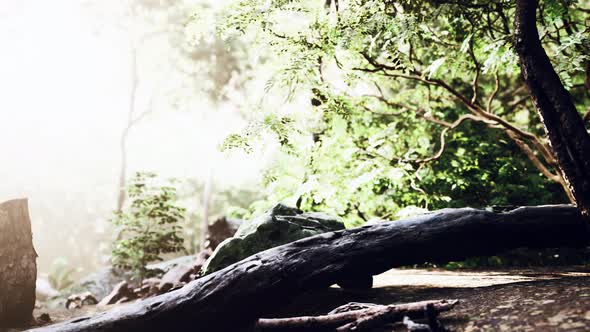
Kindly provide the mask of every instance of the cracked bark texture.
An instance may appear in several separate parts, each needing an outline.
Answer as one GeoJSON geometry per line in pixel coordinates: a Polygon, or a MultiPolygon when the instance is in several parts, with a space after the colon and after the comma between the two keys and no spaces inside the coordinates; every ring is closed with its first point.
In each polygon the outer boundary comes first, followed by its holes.
{"type": "Polygon", "coordinates": [[[577,110],[568,91],[564,87],[558,75],[555,71],[541,43],[536,23],[536,14],[539,0],[516,0],[515,30],[515,46],[520,62],[521,72],[536,108],[542,120],[554,154],[570,190],[574,197],[579,209],[586,221],[590,223],[590,136],[586,130],[583,119],[577,110]]]}
{"type": "Polygon", "coordinates": [[[525,207],[502,213],[467,208],[442,210],[407,219],[317,235],[264,251],[190,283],[178,290],[146,300],[118,307],[94,316],[82,317],[66,322],[42,328],[35,331],[183,331],[190,325],[202,332],[212,331],[252,331],[258,319],[275,310],[302,292],[328,287],[345,277],[375,275],[394,267],[420,263],[459,260],[472,256],[490,255],[518,247],[543,248],[586,245],[589,238],[586,229],[586,225],[575,206],[542,206],[538,207],[525,207]]]}
{"type": "Polygon", "coordinates": [[[0,205],[0,327],[15,327],[27,325],[31,320],[35,302],[35,285],[37,273],[36,264],[37,255],[34,249],[32,241],[31,223],[29,217],[27,199],[19,199],[5,202],[0,205]]]}

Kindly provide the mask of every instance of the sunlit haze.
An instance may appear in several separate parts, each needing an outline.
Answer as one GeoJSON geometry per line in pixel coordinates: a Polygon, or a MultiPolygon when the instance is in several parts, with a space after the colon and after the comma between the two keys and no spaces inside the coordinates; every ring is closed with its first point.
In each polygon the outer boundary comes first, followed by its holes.
{"type": "MultiPolygon", "coordinates": [[[[48,225],[64,225],[62,220],[58,223],[50,218],[66,219],[71,226],[78,223],[104,223],[115,204],[120,163],[120,137],[127,120],[130,88],[130,74],[129,39],[125,32],[112,28],[96,27],[92,11],[85,7],[81,1],[67,0],[46,1],[36,0],[4,0],[0,8],[0,37],[2,44],[0,59],[0,110],[0,149],[2,156],[0,167],[0,201],[22,197],[28,197],[34,232],[34,239],[40,250],[39,264],[44,267],[54,258],[50,246],[60,246],[50,241],[53,232],[67,232],[67,229],[51,229],[48,225]]],[[[230,105],[218,104],[213,110],[210,102],[204,99],[200,102],[192,102],[189,110],[158,109],[131,130],[128,142],[128,174],[140,170],[154,171],[165,177],[202,178],[213,168],[215,183],[221,186],[245,184],[257,180],[260,166],[264,159],[260,155],[230,154],[219,152],[218,146],[227,134],[240,129],[244,122],[230,105]]],[[[157,73],[141,82],[137,104],[139,110],[147,104],[145,93],[160,83],[153,82],[166,74],[157,73]]],[[[154,57],[162,56],[154,51],[154,57]]]]}

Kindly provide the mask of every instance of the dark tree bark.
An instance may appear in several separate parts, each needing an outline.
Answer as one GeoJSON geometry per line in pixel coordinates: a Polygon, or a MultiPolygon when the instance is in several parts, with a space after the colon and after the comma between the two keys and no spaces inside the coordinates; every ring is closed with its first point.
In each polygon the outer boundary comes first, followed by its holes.
{"type": "Polygon", "coordinates": [[[528,88],[536,108],[541,118],[550,141],[551,146],[567,183],[583,216],[590,222],[590,136],[585,128],[584,122],[577,110],[570,95],[561,82],[542,46],[536,24],[536,12],[538,5],[538,0],[516,0],[515,34],[515,45],[520,61],[522,75],[528,88]]]}
{"type": "Polygon", "coordinates": [[[521,208],[504,213],[496,213],[468,208],[442,210],[418,217],[322,234],[264,251],[195,281],[178,290],[102,313],[92,317],[85,317],[43,328],[38,331],[184,331],[188,325],[201,331],[237,331],[245,327],[253,328],[258,319],[273,311],[301,292],[327,287],[345,278],[378,274],[394,267],[426,262],[461,260],[470,256],[489,255],[520,247],[547,248],[566,246],[584,246],[588,240],[586,224],[576,208],[571,206],[543,206],[521,208]]]}
{"type": "Polygon", "coordinates": [[[0,206],[0,327],[14,327],[23,326],[31,322],[35,301],[35,286],[37,274],[36,263],[37,254],[33,248],[31,226],[26,198],[4,202],[0,206]]]}

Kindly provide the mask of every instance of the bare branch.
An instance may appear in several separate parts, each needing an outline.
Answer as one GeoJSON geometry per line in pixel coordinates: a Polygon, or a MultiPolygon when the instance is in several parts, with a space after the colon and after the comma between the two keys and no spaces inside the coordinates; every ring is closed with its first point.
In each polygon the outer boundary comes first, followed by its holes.
{"type": "Polygon", "coordinates": [[[508,105],[510,109],[511,112],[513,110],[521,104],[525,102],[530,99],[530,95],[526,95],[516,100],[508,105]]]}
{"type": "MultiPolygon", "coordinates": [[[[388,77],[401,78],[418,81],[428,85],[437,86],[442,88],[460,101],[473,115],[467,118],[460,117],[457,121],[461,120],[457,125],[464,120],[470,119],[486,123],[490,127],[503,129],[511,139],[518,137],[521,141],[530,140],[546,162],[553,167],[557,167],[557,162],[550,150],[549,146],[541,138],[534,134],[520,128],[506,120],[490,112],[492,102],[499,91],[499,79],[497,75],[495,88],[489,98],[485,109],[476,102],[474,102],[442,80],[438,79],[428,79],[420,71],[415,71],[409,74],[390,72],[395,69],[388,66],[384,66],[367,56],[365,56],[366,60],[375,68],[361,68],[357,70],[373,72],[378,72],[388,77]]],[[[440,148],[434,156],[418,161],[422,163],[438,159],[444,151],[445,147],[445,137],[448,131],[455,128],[455,126],[443,123],[435,119],[423,116],[425,119],[446,127],[441,133],[440,138],[440,148]]],[[[555,178],[555,174],[538,167],[541,172],[551,180],[556,182],[563,186],[563,180],[561,176],[555,178]]],[[[539,161],[539,165],[544,165],[539,161]]],[[[567,194],[570,190],[565,190],[567,194]]],[[[534,157],[539,158],[533,153],[534,157]]]]}
{"type": "Polygon", "coordinates": [[[401,110],[403,111],[395,112],[390,112],[392,113],[384,112],[379,112],[374,110],[370,108],[365,105],[360,105],[362,108],[371,113],[374,114],[382,116],[398,116],[404,113],[405,113],[406,109],[401,110]]]}
{"type": "Polygon", "coordinates": [[[540,161],[528,144],[519,138],[514,132],[508,131],[507,133],[508,135],[531,161],[540,172],[546,177],[556,182],[559,182],[559,175],[552,172],[540,161]]]}
{"type": "Polygon", "coordinates": [[[446,147],[446,143],[445,140],[447,132],[457,127],[461,124],[466,120],[474,120],[480,122],[485,122],[486,119],[470,114],[464,114],[451,124],[442,130],[440,136],[440,146],[438,151],[431,157],[419,160],[416,162],[424,163],[439,159],[442,155],[446,147]]]}
{"type": "MultiPolygon", "coordinates": [[[[471,38],[469,42],[469,53],[475,65],[475,76],[472,85],[473,95],[471,101],[473,104],[477,103],[478,95],[479,83],[480,69],[480,65],[476,58],[475,53],[473,47],[473,38],[471,38]]],[[[474,28],[472,25],[472,35],[473,33],[474,28]]]]}
{"type": "Polygon", "coordinates": [[[422,76],[401,74],[392,74],[385,71],[385,75],[393,77],[398,77],[420,81],[425,83],[442,87],[458,99],[473,113],[496,123],[506,130],[509,130],[514,132],[520,136],[532,140],[533,144],[540,152],[550,165],[556,164],[556,161],[546,144],[536,135],[530,132],[521,129],[515,126],[515,125],[500,117],[483,109],[480,105],[472,103],[469,99],[450,86],[444,81],[437,79],[432,80],[423,78],[422,76]]]}
{"type": "Polygon", "coordinates": [[[497,73],[495,73],[495,87],[492,93],[489,97],[487,104],[486,111],[487,113],[491,113],[491,106],[493,101],[497,94],[499,90],[500,84],[499,78],[497,73]]]}
{"type": "Polygon", "coordinates": [[[370,112],[378,115],[391,116],[395,116],[400,115],[407,112],[405,110],[411,110],[417,115],[423,118],[428,121],[445,127],[451,127],[452,123],[436,118],[432,116],[427,113],[421,108],[400,103],[396,102],[392,102],[381,96],[371,95],[362,95],[362,97],[368,97],[377,99],[382,102],[393,108],[402,108],[403,110],[398,112],[388,113],[378,112],[369,108],[365,105],[361,105],[364,109],[370,112]]]}
{"type": "Polygon", "coordinates": [[[522,140],[514,133],[510,131],[506,131],[507,134],[540,172],[547,178],[557,183],[561,186],[568,197],[570,203],[574,204],[575,202],[574,198],[565,181],[563,177],[560,173],[554,173],[549,170],[537,156],[527,143],[522,140]]]}
{"type": "Polygon", "coordinates": [[[349,324],[355,322],[359,322],[368,318],[380,318],[385,320],[389,323],[400,321],[405,316],[422,317],[428,305],[434,306],[435,312],[441,312],[451,310],[458,302],[458,300],[435,300],[433,301],[425,301],[405,304],[389,305],[375,305],[349,304],[347,309],[346,305],[336,309],[337,312],[319,316],[308,316],[287,318],[259,319],[256,327],[261,331],[275,331],[300,329],[304,330],[308,329],[329,328],[341,328],[336,331],[348,331],[349,324]]]}
{"type": "Polygon", "coordinates": [[[406,112],[405,111],[406,109],[418,112],[419,110],[418,108],[410,106],[409,105],[391,101],[382,96],[380,96],[365,94],[366,95],[361,95],[361,97],[367,97],[376,99],[382,102],[388,106],[392,108],[401,108],[405,110],[403,110],[399,112],[389,113],[381,113],[370,110],[369,111],[377,114],[388,115],[399,115],[406,112]]]}
{"type": "Polygon", "coordinates": [[[472,85],[473,96],[472,97],[471,102],[475,104],[477,101],[478,96],[479,80],[480,73],[479,66],[477,66],[475,72],[475,76],[472,85]]]}

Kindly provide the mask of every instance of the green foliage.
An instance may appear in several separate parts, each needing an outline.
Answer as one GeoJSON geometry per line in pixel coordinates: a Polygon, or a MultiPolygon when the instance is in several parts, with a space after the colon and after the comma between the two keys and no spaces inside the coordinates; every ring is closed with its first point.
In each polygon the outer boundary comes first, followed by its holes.
{"type": "Polygon", "coordinates": [[[474,206],[472,207],[501,206],[537,205],[557,202],[565,202],[567,198],[558,185],[541,176],[531,163],[523,156],[516,145],[504,136],[502,132],[487,128],[481,124],[467,124],[461,131],[454,132],[445,152],[431,167],[423,176],[421,182],[425,191],[433,193],[438,197],[447,195],[453,199],[434,201],[431,208],[457,207],[474,206]],[[479,135],[485,136],[486,140],[473,140],[479,135]]]}
{"type": "MultiPolygon", "coordinates": [[[[222,187],[214,183],[210,186],[215,189],[210,192],[210,196],[208,208],[209,222],[213,222],[218,217],[223,216],[231,218],[244,219],[248,219],[252,217],[251,211],[247,210],[246,207],[250,206],[253,202],[261,199],[260,194],[260,190],[259,186],[242,185],[238,187],[230,186],[222,187]]],[[[204,204],[203,195],[205,184],[201,181],[195,179],[187,181],[183,181],[184,185],[179,189],[178,200],[187,206],[186,219],[183,228],[183,237],[185,240],[185,246],[190,254],[196,254],[200,249],[200,240],[199,233],[201,229],[203,218],[204,204]]]]}
{"type": "Polygon", "coordinates": [[[440,267],[451,270],[458,269],[469,269],[485,267],[489,268],[508,267],[554,266],[579,265],[586,265],[590,263],[589,256],[590,252],[588,248],[581,249],[567,248],[546,249],[541,251],[522,248],[502,253],[495,256],[489,256],[473,257],[460,262],[450,262],[439,265],[430,263],[423,265],[425,267],[440,267]]]}
{"type": "MultiPolygon", "coordinates": [[[[513,43],[514,2],[509,0],[477,1],[395,1],[361,0],[340,1],[338,10],[324,7],[324,2],[312,0],[290,1],[235,0],[217,18],[219,37],[227,39],[249,36],[254,48],[274,59],[273,76],[265,85],[267,95],[287,94],[284,104],[259,105],[251,111],[257,115],[251,125],[242,133],[229,136],[223,147],[251,150],[266,131],[271,134],[286,153],[267,169],[264,175],[267,199],[251,204],[251,210],[260,212],[277,201],[295,204],[306,210],[318,210],[341,216],[350,227],[375,219],[394,219],[427,210],[446,207],[564,203],[567,199],[562,187],[548,173],[558,174],[554,164],[542,154],[547,145],[541,122],[522,82],[513,43]],[[285,115],[283,109],[294,106],[299,110],[285,115]],[[536,157],[544,169],[533,162],[536,157]]],[[[585,10],[589,2],[541,0],[539,24],[543,45],[580,111],[590,106],[583,89],[584,69],[588,64],[590,25],[585,10]]]]}
{"type": "Polygon", "coordinates": [[[48,275],[48,280],[50,284],[55,290],[60,291],[70,286],[75,283],[74,274],[79,271],[79,270],[71,266],[66,259],[62,257],[57,259],[53,261],[50,271],[48,275]]]}
{"type": "Polygon", "coordinates": [[[112,261],[115,266],[132,270],[139,279],[146,277],[147,273],[146,265],[151,262],[162,260],[162,254],[177,252],[183,250],[184,241],[179,234],[181,228],[180,224],[184,219],[184,209],[174,204],[176,197],[176,189],[168,185],[159,185],[155,183],[156,177],[155,173],[138,172],[131,181],[128,187],[128,194],[132,204],[124,211],[116,212],[112,222],[120,228],[122,239],[115,242],[112,254],[112,261]]]}

